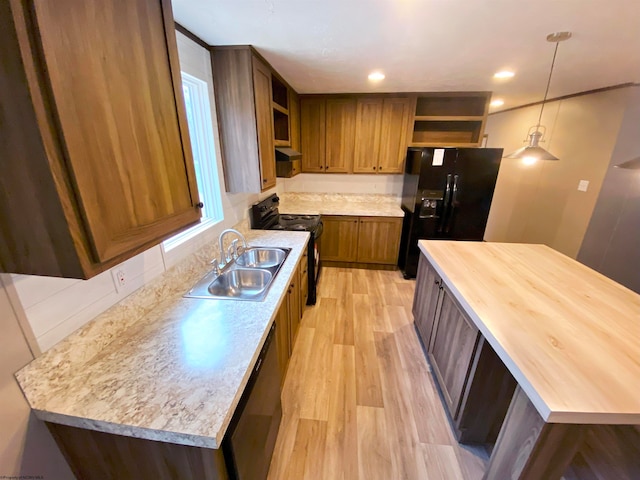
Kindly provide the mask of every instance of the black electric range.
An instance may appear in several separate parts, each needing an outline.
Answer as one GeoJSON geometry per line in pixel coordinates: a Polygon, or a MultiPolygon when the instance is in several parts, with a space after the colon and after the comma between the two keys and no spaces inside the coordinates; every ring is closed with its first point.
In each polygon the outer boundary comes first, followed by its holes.
{"type": "Polygon", "coordinates": [[[323,230],[323,223],[320,215],[306,215],[280,214],[278,209],[279,205],[279,198],[275,193],[265,199],[251,206],[250,219],[252,229],[298,231],[308,231],[311,235],[308,247],[308,292],[307,305],[314,305],[316,301],[316,289],[320,271],[320,263],[319,240],[323,230]]]}

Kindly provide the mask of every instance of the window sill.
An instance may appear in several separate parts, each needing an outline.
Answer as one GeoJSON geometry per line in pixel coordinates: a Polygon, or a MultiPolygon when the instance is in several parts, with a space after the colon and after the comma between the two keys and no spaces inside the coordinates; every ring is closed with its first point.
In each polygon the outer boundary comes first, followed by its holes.
{"type": "Polygon", "coordinates": [[[217,219],[209,218],[201,219],[200,223],[162,242],[162,245],[165,252],[168,252],[180,246],[194,238],[202,234],[222,221],[217,219]]]}

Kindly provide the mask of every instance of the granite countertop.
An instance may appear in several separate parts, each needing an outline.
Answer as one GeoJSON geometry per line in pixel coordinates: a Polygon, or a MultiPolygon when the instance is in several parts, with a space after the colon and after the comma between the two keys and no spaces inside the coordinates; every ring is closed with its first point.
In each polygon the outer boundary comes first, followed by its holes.
{"type": "Polygon", "coordinates": [[[16,377],[36,416],[45,421],[116,434],[180,444],[212,448],[219,447],[263,345],[309,237],[307,232],[283,232],[254,230],[247,233],[247,241],[252,245],[288,247],[292,249],[263,302],[183,298],[183,294],[210,269],[211,251],[197,252],[153,282],[87,324],[18,372],[16,377]]]}
{"type": "Polygon", "coordinates": [[[472,321],[491,345],[546,422],[557,423],[638,425],[640,421],[640,398],[638,391],[640,376],[640,295],[576,261],[544,245],[419,240],[419,248],[442,277],[444,282],[472,321]]]}
{"type": "Polygon", "coordinates": [[[400,199],[394,195],[374,194],[342,194],[320,193],[297,193],[292,192],[279,195],[280,199],[279,211],[284,214],[335,215],[370,216],[393,217],[404,217],[404,213],[400,207],[400,199]]]}

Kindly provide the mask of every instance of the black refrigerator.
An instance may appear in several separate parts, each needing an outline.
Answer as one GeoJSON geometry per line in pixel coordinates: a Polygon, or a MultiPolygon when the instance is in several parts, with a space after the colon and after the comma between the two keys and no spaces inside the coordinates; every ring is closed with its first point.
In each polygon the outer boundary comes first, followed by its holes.
{"type": "Polygon", "coordinates": [[[419,239],[435,239],[481,241],[482,242],[503,152],[502,148],[409,148],[407,154],[403,187],[402,208],[405,213],[398,265],[407,279],[416,277],[419,254],[417,243],[419,239]]]}

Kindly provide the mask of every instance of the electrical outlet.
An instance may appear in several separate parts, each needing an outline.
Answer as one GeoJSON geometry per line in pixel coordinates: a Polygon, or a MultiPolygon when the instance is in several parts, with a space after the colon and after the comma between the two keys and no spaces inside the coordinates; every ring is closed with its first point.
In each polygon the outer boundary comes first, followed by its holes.
{"type": "Polygon", "coordinates": [[[578,190],[581,191],[586,192],[588,188],[589,182],[588,180],[580,180],[578,186],[578,190]]]}
{"type": "Polygon", "coordinates": [[[126,283],[126,276],[124,268],[119,268],[119,269],[111,271],[115,287],[118,294],[125,287],[126,283]]]}

